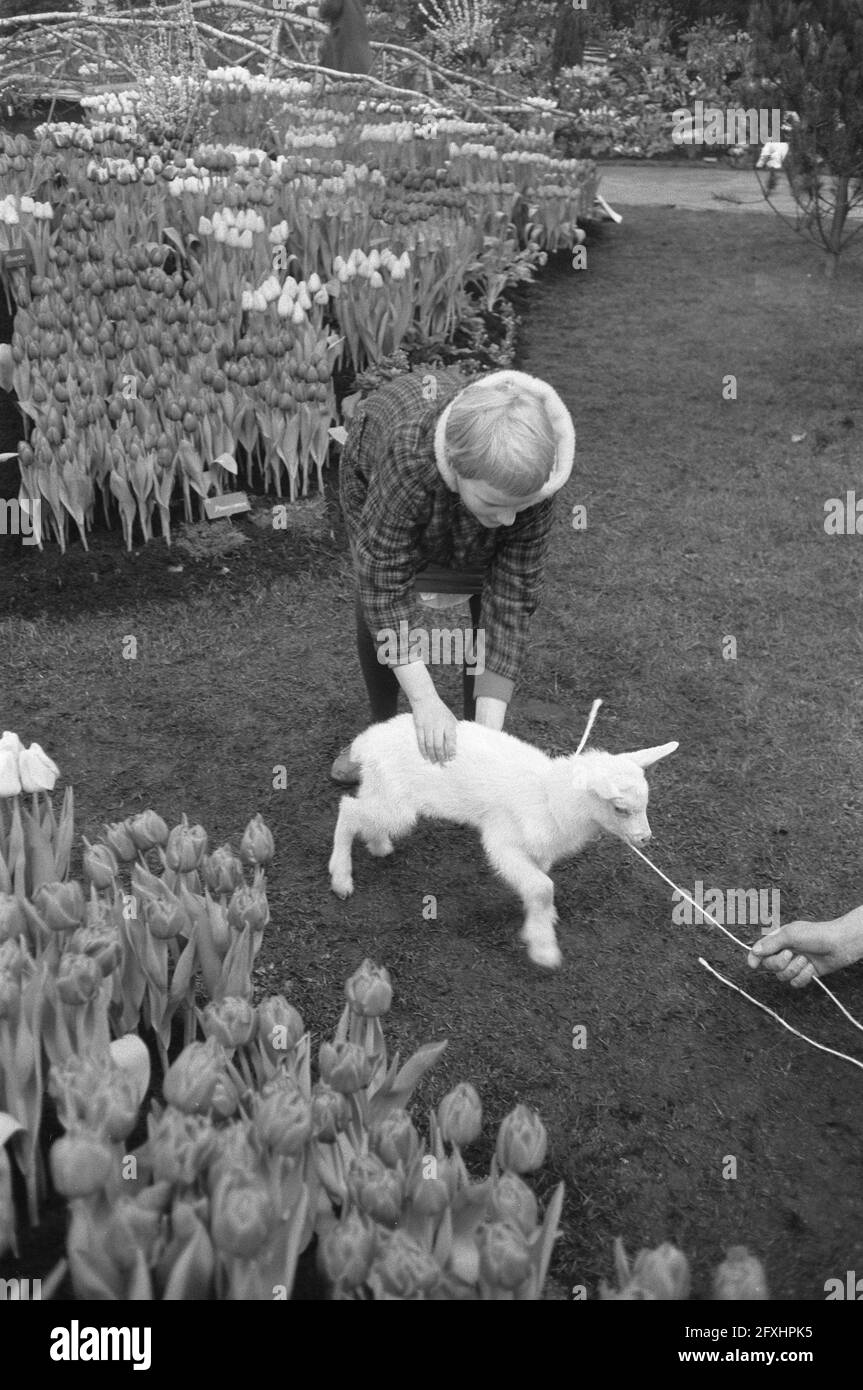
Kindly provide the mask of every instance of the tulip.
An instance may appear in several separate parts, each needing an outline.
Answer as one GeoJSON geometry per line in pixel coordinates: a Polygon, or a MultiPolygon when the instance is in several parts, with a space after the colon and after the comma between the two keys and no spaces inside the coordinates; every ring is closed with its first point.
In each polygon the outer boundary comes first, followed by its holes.
{"type": "Polygon", "coordinates": [[[491,1197],[491,1205],[495,1215],[502,1221],[508,1221],[518,1226],[525,1236],[530,1236],[536,1229],[538,1222],[538,1205],[535,1195],[516,1173],[506,1171],[496,1180],[491,1197]]]}
{"type": "Polygon", "coordinates": [[[110,849],[121,862],[128,863],[137,859],[137,847],[129,832],[126,822],[117,822],[105,826],[105,841],[110,849]]]}
{"type": "Polygon", "coordinates": [[[346,1128],[350,1118],[350,1109],[345,1096],[322,1082],[317,1082],[312,1091],[312,1118],[314,1138],[321,1143],[334,1143],[337,1135],[346,1128]]]}
{"type": "Polygon", "coordinates": [[[524,1235],[518,1226],[505,1221],[495,1221],[482,1226],[478,1233],[480,1273],[487,1282],[496,1287],[511,1291],[517,1289],[525,1280],[530,1270],[531,1261],[530,1250],[524,1235]]]}
{"type": "Polygon", "coordinates": [[[59,773],[59,768],[47,755],[38,743],[31,743],[30,748],[19,753],[18,764],[22,790],[26,793],[53,790],[59,773]]]}
{"type": "Polygon", "coordinates": [[[371,1060],[360,1045],[348,1042],[330,1043],[325,1042],[321,1046],[319,1056],[319,1065],[321,1079],[336,1090],[346,1094],[350,1094],[365,1087],[370,1079],[371,1069],[371,1060]]]}
{"type": "Polygon", "coordinates": [[[339,1223],[330,1229],[321,1241],[319,1256],[321,1266],[327,1278],[333,1283],[347,1289],[357,1288],[364,1282],[374,1255],[376,1240],[373,1227],[359,1212],[350,1211],[343,1215],[339,1223]]]}
{"type": "Polygon", "coordinates": [[[165,1182],[180,1186],[192,1186],[203,1172],[215,1152],[215,1132],[209,1118],[201,1115],[183,1113],[169,1106],[158,1118],[148,1117],[148,1147],[155,1182],[165,1182]]]}
{"type": "Polygon", "coordinates": [[[206,1037],[213,1038],[228,1050],[246,1045],[254,1036],[257,1026],[257,1016],[254,1007],[244,999],[233,997],[226,997],[220,1000],[209,1003],[203,1011],[203,1028],[206,1037]]]}
{"type": "Polygon", "coordinates": [[[438,1123],[444,1140],[460,1148],[466,1147],[476,1141],[480,1134],[482,1123],[482,1107],[479,1095],[473,1086],[468,1083],[459,1083],[439,1104],[437,1113],[438,1123]]]}
{"type": "Polygon", "coordinates": [[[395,1169],[387,1168],[376,1155],[369,1154],[352,1160],[347,1176],[347,1189],[350,1197],[357,1207],[382,1225],[393,1228],[398,1224],[405,1193],[404,1176],[395,1169]]]}
{"type": "Polygon", "coordinates": [[[271,1061],[277,1061],[299,1042],[305,1033],[305,1025],[299,1012],[281,995],[265,997],[258,1006],[258,1037],[265,1052],[271,1061]]]}
{"type": "Polygon", "coordinates": [[[26,931],[26,921],[18,900],[13,896],[0,892],[0,942],[7,940],[15,940],[26,931]]]}
{"type": "Polygon", "coordinates": [[[372,1272],[377,1275],[385,1290],[396,1298],[405,1300],[428,1296],[439,1284],[442,1272],[436,1260],[414,1240],[402,1231],[395,1231],[388,1239],[374,1263],[372,1272]]]}
{"type": "Polygon", "coordinates": [[[214,894],[230,894],[237,887],[244,883],[242,862],[228,845],[224,845],[202,858],[201,871],[206,887],[214,894]]]}
{"type": "Polygon", "coordinates": [[[171,1065],[166,1073],[163,1084],[163,1096],[167,1103],[186,1113],[198,1113],[208,1110],[211,1104],[217,1083],[224,1070],[225,1053],[215,1038],[208,1038],[205,1043],[195,1042],[189,1044],[171,1065]]]}
{"type": "Polygon", "coordinates": [[[633,1264],[631,1284],[658,1300],[667,1301],[688,1299],[690,1290],[690,1276],[688,1262],[685,1255],[670,1243],[666,1242],[654,1250],[642,1250],[633,1264]]]}
{"type": "Polygon", "coordinates": [[[713,1301],[766,1301],[769,1297],[765,1274],[761,1264],[745,1247],[737,1246],[729,1249],[725,1260],[716,1270],[713,1277],[713,1301]]]}
{"type": "Polygon", "coordinates": [[[406,1110],[397,1109],[390,1112],[384,1119],[373,1125],[369,1133],[369,1150],[380,1157],[387,1166],[395,1168],[401,1165],[405,1170],[409,1169],[420,1150],[420,1138],[406,1110]]]}
{"type": "Polygon", "coordinates": [[[261,1251],[275,1225],[276,1218],[267,1189],[262,1183],[228,1173],[223,1176],[216,1188],[212,1202],[210,1228],[213,1243],[221,1251],[236,1258],[250,1259],[261,1251]]]}
{"type": "Polygon", "coordinates": [[[166,861],[169,867],[176,872],[190,873],[197,868],[207,847],[207,835],[204,827],[198,824],[190,827],[184,814],[182,824],[173,828],[170,832],[165,850],[166,861]]]}
{"type": "Polygon", "coordinates": [[[145,852],[157,846],[164,846],[168,839],[168,828],[163,819],[151,810],[147,810],[125,820],[125,825],[129,835],[137,850],[145,852]]]}
{"type": "Polygon", "coordinates": [[[385,1015],[391,1006],[392,996],[392,988],[389,972],[384,968],[378,967],[370,959],[366,959],[345,984],[345,996],[353,1011],[362,1017],[373,1017],[385,1015]]]}
{"type": "Polygon", "coordinates": [[[269,911],[266,894],[260,887],[243,885],[235,890],[228,905],[227,914],[229,924],[238,932],[242,932],[247,926],[251,928],[253,934],[262,931],[269,921],[269,911]]]}
{"type": "Polygon", "coordinates": [[[110,1178],[113,1167],[113,1154],[108,1144],[101,1139],[85,1132],[64,1134],[51,1146],[50,1165],[54,1186],[60,1194],[69,1200],[93,1196],[101,1191],[110,1178]]]}
{"type": "Polygon", "coordinates": [[[12,797],[18,795],[22,790],[19,768],[18,755],[9,748],[0,747],[0,797],[12,797]]]}
{"type": "Polygon", "coordinates": [[[69,951],[74,954],[90,957],[96,961],[103,976],[111,975],[119,965],[123,957],[123,947],[119,929],[115,926],[108,924],[101,926],[89,925],[77,928],[74,932],[69,943],[69,951]]]}
{"type": "Polygon", "coordinates": [[[191,924],[187,915],[179,900],[175,900],[173,903],[159,899],[147,898],[144,902],[144,915],[147,929],[156,940],[173,940],[181,933],[188,936],[191,932],[191,924]]]}
{"type": "Polygon", "coordinates": [[[302,1152],[312,1130],[312,1107],[295,1084],[279,1086],[259,1102],[256,1112],[254,1124],[256,1133],[266,1146],[282,1156],[293,1156],[302,1152]]]}
{"type": "Polygon", "coordinates": [[[538,1114],[524,1105],[518,1105],[502,1121],[499,1129],[496,1148],[497,1161],[501,1169],[522,1173],[534,1171],[543,1165],[547,1151],[547,1133],[538,1114]]]}
{"type": "Polygon", "coordinates": [[[83,856],[83,865],[85,877],[98,890],[111,889],[116,881],[118,870],[117,857],[108,844],[91,845],[85,838],[85,850],[83,856]]]}
{"type": "Polygon", "coordinates": [[[33,895],[33,901],[44,923],[52,931],[72,931],[81,924],[85,910],[81,885],[73,879],[67,883],[44,883],[33,895]]]}
{"type": "Polygon", "coordinates": [[[103,977],[101,967],[97,961],[86,955],[76,955],[66,951],[61,958],[57,974],[57,990],[62,1001],[71,1006],[80,1006],[97,997],[100,991],[103,977]]]}
{"type": "Polygon", "coordinates": [[[241,843],[240,854],[242,861],[249,865],[265,865],[273,858],[275,849],[273,836],[260,814],[257,814],[248,824],[244,832],[241,843]]]}
{"type": "Polygon", "coordinates": [[[431,1218],[437,1218],[443,1214],[450,1202],[450,1192],[447,1182],[439,1177],[426,1177],[419,1171],[410,1193],[411,1208],[418,1215],[431,1218]]]}
{"type": "Polygon", "coordinates": [[[236,1085],[226,1072],[222,1072],[217,1078],[210,1104],[211,1110],[214,1116],[224,1119],[230,1118],[236,1114],[240,1103],[240,1095],[236,1085]]]}

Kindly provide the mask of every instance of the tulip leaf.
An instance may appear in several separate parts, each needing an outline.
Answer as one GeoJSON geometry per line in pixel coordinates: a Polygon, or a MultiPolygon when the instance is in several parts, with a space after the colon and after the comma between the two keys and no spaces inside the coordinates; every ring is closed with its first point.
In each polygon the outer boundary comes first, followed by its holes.
{"type": "Polygon", "coordinates": [[[0,1112],[0,1148],[4,1147],[9,1141],[13,1137],[18,1133],[24,1133],[24,1126],[12,1115],[5,1112],[0,1112]]]}
{"type": "Polygon", "coordinates": [[[448,1045],[447,1040],[436,1043],[426,1044],[420,1047],[398,1072],[393,1083],[394,1092],[404,1093],[406,1099],[410,1097],[424,1074],[437,1062],[448,1045]]]}
{"type": "Polygon", "coordinates": [[[554,1245],[558,1235],[558,1228],[564,1200],[564,1184],[560,1183],[556,1189],[546,1210],[537,1249],[537,1262],[536,1269],[538,1285],[538,1294],[540,1294],[546,1278],[554,1245]]]}

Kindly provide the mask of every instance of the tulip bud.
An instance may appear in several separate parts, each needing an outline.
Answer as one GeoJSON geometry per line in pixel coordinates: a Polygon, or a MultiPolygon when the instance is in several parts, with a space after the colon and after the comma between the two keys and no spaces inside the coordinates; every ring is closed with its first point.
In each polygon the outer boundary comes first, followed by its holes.
{"type": "Polygon", "coordinates": [[[444,1140],[460,1148],[466,1147],[476,1141],[480,1134],[482,1123],[482,1107],[479,1095],[473,1086],[468,1083],[460,1083],[445,1096],[438,1106],[437,1117],[442,1136],[444,1140]]]}
{"type": "Polygon", "coordinates": [[[688,1299],[690,1290],[690,1276],[688,1262],[685,1255],[670,1243],[666,1242],[654,1250],[642,1250],[633,1264],[631,1283],[655,1298],[664,1301],[688,1299]]]}
{"type": "Polygon", "coordinates": [[[350,1042],[329,1043],[325,1042],[321,1046],[319,1056],[319,1066],[321,1079],[336,1090],[346,1094],[350,1094],[365,1087],[370,1079],[371,1069],[371,1061],[361,1046],[350,1042]]]}
{"type": "Polygon", "coordinates": [[[32,743],[29,749],[21,751],[18,760],[18,768],[23,792],[28,793],[53,790],[59,773],[59,767],[45,754],[39,743],[32,743]]]}
{"type": "Polygon", "coordinates": [[[320,1267],[329,1280],[345,1289],[355,1289],[364,1282],[374,1255],[376,1240],[374,1228],[358,1211],[349,1211],[342,1216],[338,1224],[330,1229],[322,1239],[319,1250],[320,1267]]]}
{"type": "Polygon", "coordinates": [[[180,1186],[192,1186],[204,1170],[215,1151],[215,1133],[210,1119],[201,1115],[183,1113],[169,1106],[158,1119],[148,1116],[148,1143],[155,1182],[163,1181],[180,1186]]]}
{"type": "Polygon", "coordinates": [[[144,899],[144,917],[148,931],[157,940],[173,940],[181,933],[188,936],[192,930],[188,917],[179,900],[172,903],[162,899],[144,899]]]}
{"type": "Polygon", "coordinates": [[[237,997],[226,997],[220,1000],[209,1003],[203,1011],[203,1027],[206,1038],[215,1038],[217,1042],[227,1049],[233,1049],[246,1045],[254,1036],[257,1025],[257,1016],[254,1007],[245,1000],[237,997]]]}
{"type": "Polygon", "coordinates": [[[243,1259],[250,1259],[260,1252],[276,1224],[276,1218],[267,1189],[262,1183],[228,1173],[218,1183],[213,1197],[210,1220],[210,1231],[214,1245],[224,1253],[243,1259]]]}
{"type": "Polygon", "coordinates": [[[240,850],[240,855],[243,862],[249,865],[265,865],[273,858],[275,850],[273,836],[259,813],[248,824],[242,838],[240,850]]]}
{"type": "Polygon", "coordinates": [[[513,1109],[502,1121],[499,1129],[496,1148],[497,1161],[501,1169],[522,1173],[534,1171],[543,1165],[547,1151],[547,1133],[538,1114],[521,1103],[513,1109]]]}
{"type": "Polygon", "coordinates": [[[62,1135],[52,1146],[50,1156],[50,1166],[54,1185],[58,1192],[69,1200],[92,1196],[101,1191],[109,1179],[113,1166],[113,1156],[110,1147],[102,1140],[85,1132],[62,1135]]]}
{"type": "Polygon", "coordinates": [[[389,1167],[395,1168],[401,1165],[405,1170],[409,1169],[420,1150],[420,1139],[407,1111],[398,1109],[392,1111],[382,1120],[372,1126],[369,1133],[369,1149],[375,1154],[389,1167]]]}
{"type": "Polygon", "coordinates": [[[382,1016],[388,1012],[392,999],[392,989],[389,972],[366,959],[345,984],[345,996],[353,1011],[362,1017],[371,1017],[382,1016]]]}
{"type": "Polygon", "coordinates": [[[137,850],[145,852],[157,846],[164,846],[168,839],[168,828],[164,820],[151,810],[147,810],[125,820],[125,825],[129,835],[137,850]]]}
{"type": "Polygon", "coordinates": [[[397,1299],[409,1300],[427,1297],[440,1283],[442,1271],[434,1257],[403,1231],[395,1231],[386,1241],[372,1268],[372,1273],[378,1277],[385,1290],[397,1299]]]}
{"type": "Polygon", "coordinates": [[[163,1096],[167,1103],[186,1113],[198,1113],[206,1111],[210,1108],[217,1082],[224,1071],[225,1055],[224,1051],[215,1038],[208,1038],[206,1042],[194,1042],[188,1045],[167,1070],[163,1084],[163,1096]]]}
{"type": "Polygon", "coordinates": [[[729,1249],[725,1260],[716,1270],[713,1277],[713,1301],[767,1301],[769,1297],[765,1273],[762,1265],[745,1247],[737,1246],[729,1249]]]}
{"type": "Polygon", "coordinates": [[[105,826],[104,838],[109,848],[121,862],[128,863],[137,859],[137,847],[129,832],[126,822],[117,822],[105,826]]]}
{"type": "Polygon", "coordinates": [[[231,894],[235,888],[243,885],[244,879],[242,863],[229,846],[225,845],[217,849],[210,855],[203,858],[201,868],[204,883],[212,894],[231,894]]]}
{"type": "Polygon", "coordinates": [[[85,901],[81,885],[76,881],[44,883],[33,895],[33,902],[40,916],[48,928],[55,931],[72,931],[82,923],[85,913],[85,901]]]}
{"type": "Polygon", "coordinates": [[[282,1085],[274,1089],[259,1101],[255,1115],[254,1127],[261,1141],[270,1149],[283,1156],[293,1156],[302,1152],[312,1130],[312,1108],[296,1085],[292,1083],[288,1086],[282,1085]]]}
{"type": "Polygon", "coordinates": [[[441,1216],[451,1201],[448,1183],[440,1177],[425,1177],[421,1171],[417,1175],[410,1193],[411,1209],[419,1215],[434,1218],[441,1216]]]}
{"type": "Polygon", "coordinates": [[[91,845],[85,840],[86,847],[83,856],[83,865],[85,877],[97,890],[107,890],[112,888],[115,883],[118,872],[118,859],[108,844],[91,845]]]}
{"type": "Polygon", "coordinates": [[[207,833],[202,825],[189,826],[185,814],[182,824],[174,827],[169,834],[165,852],[167,865],[176,872],[190,873],[197,868],[207,847],[207,833]]]}
{"type": "Polygon", "coordinates": [[[227,1072],[222,1072],[217,1078],[210,1104],[211,1110],[214,1116],[224,1119],[230,1118],[236,1114],[240,1103],[240,1095],[236,1085],[227,1072]]]}
{"type": "Polygon", "coordinates": [[[345,1096],[322,1082],[317,1082],[312,1091],[312,1118],[314,1138],[320,1143],[334,1143],[339,1132],[345,1130],[350,1118],[350,1108],[345,1096]]]}
{"type": "Polygon", "coordinates": [[[90,957],[97,962],[103,976],[109,976],[119,965],[123,956],[123,946],[119,931],[113,924],[100,927],[88,925],[75,930],[69,943],[69,953],[90,957]]]}
{"type": "Polygon", "coordinates": [[[393,1228],[398,1224],[405,1193],[404,1177],[398,1170],[387,1168],[376,1155],[370,1154],[353,1159],[347,1175],[347,1187],[349,1195],[357,1207],[382,1225],[393,1228]]]}
{"type": "Polygon", "coordinates": [[[494,1185],[490,1203],[494,1214],[502,1221],[508,1221],[517,1226],[525,1236],[530,1236],[536,1229],[538,1222],[538,1204],[534,1193],[515,1172],[503,1172],[494,1185]]]}
{"type": "Polygon", "coordinates": [[[482,1226],[478,1233],[480,1272],[483,1278],[493,1286],[507,1290],[515,1290],[524,1282],[530,1272],[531,1260],[529,1247],[523,1233],[516,1225],[503,1221],[495,1221],[482,1226]]]}
{"type": "Polygon", "coordinates": [[[23,912],[16,897],[0,892],[0,942],[7,940],[16,941],[19,936],[26,932],[26,924],[23,912]]]}
{"type": "Polygon", "coordinates": [[[18,761],[18,754],[10,748],[0,746],[0,798],[17,796],[22,790],[18,761]]]}
{"type": "Polygon", "coordinates": [[[89,956],[77,955],[67,952],[61,958],[57,974],[57,990],[62,1001],[71,1006],[80,1006],[97,997],[101,988],[103,976],[100,964],[89,956]]]}
{"type": "Polygon", "coordinates": [[[229,903],[227,911],[228,922],[238,932],[242,932],[248,925],[253,934],[263,931],[269,921],[269,909],[265,892],[260,888],[243,885],[235,890],[229,903]]]}
{"type": "Polygon", "coordinates": [[[304,1036],[305,1026],[302,1018],[298,1011],[281,995],[265,997],[258,1006],[258,1034],[259,1040],[268,1058],[275,1062],[284,1057],[304,1036]]]}

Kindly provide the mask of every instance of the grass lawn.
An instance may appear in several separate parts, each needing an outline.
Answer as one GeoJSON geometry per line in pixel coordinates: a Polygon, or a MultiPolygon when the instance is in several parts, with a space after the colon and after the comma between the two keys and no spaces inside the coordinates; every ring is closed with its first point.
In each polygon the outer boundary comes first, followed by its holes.
{"type": "MultiPolygon", "coordinates": [[[[247,543],[223,559],[192,561],[157,542],[127,558],[115,538],[95,536],[89,556],[76,543],[66,556],[0,547],[0,708],[3,726],[44,744],[75,788],[80,833],[152,805],[173,824],[184,810],[220,843],[261,810],[278,844],[269,884],[273,923],[260,960],[262,987],[287,991],[318,1035],[337,1020],[343,980],[367,954],[391,969],[397,994],[386,1032],[403,1050],[445,1036],[451,1046],[419,1097],[427,1107],[459,1078],[478,1086],[488,1118],[476,1165],[486,1165],[497,1120],[519,1099],[541,1110],[552,1141],[539,1192],[566,1181],[564,1232],[552,1266],[558,1298],[611,1275],[612,1239],[622,1233],[630,1250],[672,1239],[691,1256],[698,1295],[729,1244],[744,1243],[765,1262],[774,1297],[820,1300],[826,1280],[863,1267],[863,1079],[857,1069],[808,1048],[698,966],[699,954],[818,1040],[863,1057],[859,1036],[817,988],[797,993],[747,970],[744,954],[711,927],[673,925],[670,890],[619,843],[604,843],[555,873],[565,966],[552,976],[530,967],[518,945],[519,905],[485,869],[473,835],[433,826],[419,832],[384,863],[357,854],[355,897],[343,904],[329,894],[326,867],[339,792],[327,781],[329,759],[365,719],[345,549],[330,502],[327,523],[304,534],[267,532],[241,522],[247,543]],[[288,766],[288,790],[272,790],[274,766],[288,766]],[[127,635],[138,637],[138,660],[121,657],[127,635]],[[425,894],[437,897],[437,920],[423,919],[425,894]],[[572,1048],[575,1026],[587,1028],[587,1048],[572,1048]]],[[[862,901],[861,537],[825,535],[824,501],[860,487],[863,420],[863,255],[852,247],[833,286],[823,280],[817,253],[765,216],[621,208],[626,220],[589,244],[587,272],[552,264],[527,301],[519,366],[551,381],[570,405],[579,436],[575,471],[560,501],[542,608],[508,727],[514,734],[557,749],[576,747],[593,697],[605,698],[593,741],[616,752],[678,738],[681,749],[652,776],[653,858],[683,887],[780,889],[783,919],[833,917],[862,901]],[[575,503],[587,505],[587,530],[569,524],[575,503]],[[723,400],[723,377],[736,377],[737,400],[723,400]],[[736,660],[723,660],[724,638],[736,638],[736,660]]],[[[863,1014],[863,969],[853,968],[831,982],[851,1010],[863,1014]]],[[[445,671],[440,686],[456,697],[456,674],[445,671]]]]}

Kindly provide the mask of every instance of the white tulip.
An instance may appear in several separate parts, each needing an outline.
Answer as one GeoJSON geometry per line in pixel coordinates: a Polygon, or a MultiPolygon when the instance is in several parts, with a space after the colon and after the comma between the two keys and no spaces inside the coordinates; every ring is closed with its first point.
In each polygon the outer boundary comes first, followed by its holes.
{"type": "Polygon", "coordinates": [[[201,216],[199,220],[198,229],[197,228],[199,235],[212,235],[214,229],[213,224],[208,218],[201,216]]]}
{"type": "Polygon", "coordinates": [[[59,773],[59,768],[48,756],[38,743],[33,742],[29,748],[19,754],[18,767],[23,792],[52,791],[59,773]]]}
{"type": "Polygon", "coordinates": [[[253,235],[250,229],[246,229],[239,234],[238,244],[241,249],[248,250],[252,249],[253,243],[253,235]]]}
{"type": "Polygon", "coordinates": [[[315,294],[321,287],[321,282],[320,278],[316,272],[313,272],[307,282],[307,289],[310,294],[315,294]]]}
{"type": "Polygon", "coordinates": [[[293,323],[298,326],[306,322],[306,315],[299,303],[295,303],[291,317],[293,323]]]}
{"type": "Polygon", "coordinates": [[[18,756],[9,749],[0,749],[0,797],[11,797],[20,793],[22,789],[19,773],[18,756]]]}

